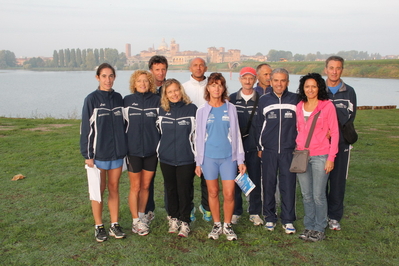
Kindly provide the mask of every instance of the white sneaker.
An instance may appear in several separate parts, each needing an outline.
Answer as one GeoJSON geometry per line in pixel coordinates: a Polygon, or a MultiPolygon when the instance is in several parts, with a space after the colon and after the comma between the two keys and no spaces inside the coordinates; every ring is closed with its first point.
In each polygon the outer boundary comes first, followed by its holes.
{"type": "Polygon", "coordinates": [[[136,223],[133,223],[132,226],[132,232],[142,236],[148,235],[149,233],[149,229],[148,225],[140,220],[136,223]]]}
{"type": "Polygon", "coordinates": [[[214,223],[212,230],[208,235],[208,238],[211,239],[217,240],[219,237],[219,235],[221,235],[223,231],[223,229],[221,225],[219,226],[215,224],[214,223]]]}
{"type": "Polygon", "coordinates": [[[189,231],[190,233],[190,228],[188,223],[186,222],[181,222],[179,234],[177,234],[181,237],[188,237],[189,231]]]}
{"type": "Polygon", "coordinates": [[[337,220],[331,219],[329,221],[329,227],[331,230],[335,230],[340,231],[341,229],[340,223],[337,220]]]}
{"type": "Polygon", "coordinates": [[[171,233],[177,233],[179,231],[180,221],[176,218],[171,218],[169,221],[169,228],[168,232],[171,233]]]}
{"type": "Polygon", "coordinates": [[[266,222],[265,228],[270,231],[274,231],[274,229],[276,225],[275,223],[271,222],[266,222]]]}
{"type": "Polygon", "coordinates": [[[237,224],[240,218],[240,215],[233,215],[231,221],[232,224],[237,224]]]}
{"type": "Polygon", "coordinates": [[[155,213],[151,211],[150,211],[146,214],[145,215],[146,223],[149,225],[155,218],[155,213]]]}
{"type": "Polygon", "coordinates": [[[285,229],[285,233],[288,234],[295,234],[296,232],[296,230],[292,223],[289,223],[282,225],[283,229],[285,229]]]}
{"type": "Polygon", "coordinates": [[[233,240],[237,240],[237,236],[234,232],[232,228],[232,225],[230,224],[226,224],[228,225],[223,226],[223,233],[224,235],[225,233],[227,240],[231,241],[233,240]]]}
{"type": "Polygon", "coordinates": [[[250,216],[249,220],[256,226],[263,225],[264,223],[264,222],[260,217],[259,215],[250,215],[250,216]]]}

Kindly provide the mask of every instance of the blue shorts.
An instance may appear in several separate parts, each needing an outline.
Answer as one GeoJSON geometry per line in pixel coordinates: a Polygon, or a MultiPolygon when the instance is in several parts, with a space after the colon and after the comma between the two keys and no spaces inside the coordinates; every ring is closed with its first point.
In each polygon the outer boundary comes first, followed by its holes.
{"type": "Polygon", "coordinates": [[[115,160],[109,161],[104,161],[94,160],[94,164],[98,167],[97,168],[105,170],[110,170],[118,168],[122,166],[123,164],[123,160],[125,159],[119,159],[115,160]]]}
{"type": "Polygon", "coordinates": [[[201,167],[205,180],[214,180],[218,178],[218,177],[220,173],[221,179],[222,180],[234,180],[237,174],[237,161],[232,161],[232,157],[231,156],[227,158],[219,159],[215,159],[204,156],[204,161],[201,167]]]}

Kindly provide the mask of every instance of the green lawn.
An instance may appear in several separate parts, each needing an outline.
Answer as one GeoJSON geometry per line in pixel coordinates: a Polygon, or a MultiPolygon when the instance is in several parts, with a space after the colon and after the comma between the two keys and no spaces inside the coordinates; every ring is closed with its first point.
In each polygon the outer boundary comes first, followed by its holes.
{"type": "MultiPolygon", "coordinates": [[[[211,223],[204,222],[197,210],[197,221],[193,223],[189,238],[183,240],[174,234],[167,234],[166,213],[164,209],[162,176],[159,169],[156,179],[156,217],[151,226],[151,233],[144,237],[131,234],[131,218],[127,202],[129,184],[126,172],[121,178],[120,187],[121,202],[120,223],[128,234],[127,239],[117,240],[112,238],[102,244],[94,241],[94,230],[83,160],[79,152],[79,121],[73,120],[0,118],[0,176],[1,180],[0,201],[0,265],[9,265],[167,265],[346,265],[399,265],[399,231],[397,223],[399,219],[399,173],[399,110],[363,110],[358,112],[355,125],[359,133],[359,140],[353,148],[345,203],[346,207],[341,231],[326,230],[327,240],[316,243],[302,242],[297,235],[285,235],[280,223],[274,232],[269,232],[262,227],[254,227],[249,221],[246,213],[234,228],[239,238],[237,242],[228,242],[223,235],[218,241],[207,240],[207,235],[211,228],[211,223]],[[27,178],[19,181],[11,181],[12,176],[20,173],[27,178]]],[[[297,231],[303,230],[303,207],[298,185],[297,196],[297,231]]],[[[195,206],[199,204],[200,192],[198,179],[195,188],[195,206]]],[[[108,210],[104,210],[104,218],[107,229],[109,225],[108,210]]]]}

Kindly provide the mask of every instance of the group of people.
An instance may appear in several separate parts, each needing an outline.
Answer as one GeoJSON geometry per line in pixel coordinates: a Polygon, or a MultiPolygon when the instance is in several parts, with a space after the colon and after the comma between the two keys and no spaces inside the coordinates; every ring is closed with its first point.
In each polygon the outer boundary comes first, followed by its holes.
{"type": "MultiPolygon", "coordinates": [[[[164,56],[153,56],[149,62],[149,71],[136,70],[130,78],[130,94],[124,98],[112,89],[116,74],[113,67],[105,63],[98,67],[96,77],[99,82],[99,88],[87,96],[83,107],[81,131],[81,152],[88,167],[97,167],[100,171],[102,196],[107,186],[109,191],[108,201],[111,223],[108,234],[118,239],[126,236],[118,222],[119,206],[119,180],[125,159],[130,180],[129,205],[132,217],[132,232],[141,235],[149,234],[149,226],[154,217],[154,177],[159,162],[164,180],[164,198],[170,233],[176,233],[183,238],[190,234],[190,223],[195,220],[195,208],[193,203],[195,174],[201,178],[201,204],[199,208],[204,220],[215,222],[207,238],[218,239],[223,233],[229,241],[238,239],[231,224],[237,224],[243,212],[242,192],[235,182],[236,176],[247,172],[255,187],[247,198],[249,219],[255,226],[264,225],[269,232],[274,230],[278,219],[276,202],[281,201],[281,223],[286,234],[294,234],[296,186],[297,176],[301,189],[305,213],[304,222],[305,229],[298,237],[304,240],[319,241],[325,238],[325,228],[340,230],[340,221],[343,215],[343,203],[349,158],[350,146],[342,136],[342,125],[354,120],[356,112],[356,95],[352,87],[344,83],[341,78],[344,62],[341,57],[333,56],[327,59],[325,69],[326,81],[316,72],[301,77],[297,93],[288,92],[289,74],[284,68],[272,69],[267,63],[260,64],[257,68],[245,67],[239,72],[240,90],[229,95],[225,79],[221,73],[212,73],[206,78],[207,65],[201,57],[190,61],[191,79],[182,85],[177,79],[166,79],[168,63],[164,56]],[[298,175],[289,171],[294,149],[301,150],[308,149],[310,154],[307,171],[298,175]],[[219,186],[220,182],[222,186],[223,202],[223,224],[220,211],[219,186]]],[[[92,210],[95,222],[95,236],[98,243],[107,240],[107,232],[102,221],[103,202],[92,201],[92,210]]]]}

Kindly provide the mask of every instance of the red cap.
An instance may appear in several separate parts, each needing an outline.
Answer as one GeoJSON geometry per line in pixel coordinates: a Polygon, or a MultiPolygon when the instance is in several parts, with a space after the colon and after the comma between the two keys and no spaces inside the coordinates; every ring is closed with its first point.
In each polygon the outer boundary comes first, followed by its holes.
{"type": "Polygon", "coordinates": [[[254,68],[250,67],[245,67],[241,69],[240,74],[239,72],[240,77],[244,76],[246,74],[251,74],[256,77],[256,70],[254,68]]]}

